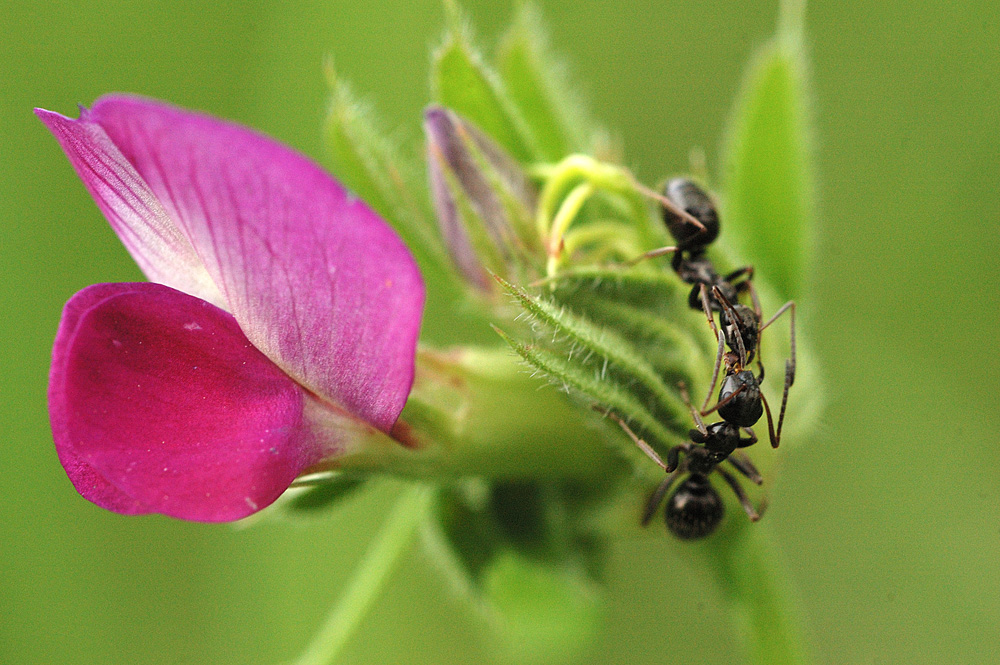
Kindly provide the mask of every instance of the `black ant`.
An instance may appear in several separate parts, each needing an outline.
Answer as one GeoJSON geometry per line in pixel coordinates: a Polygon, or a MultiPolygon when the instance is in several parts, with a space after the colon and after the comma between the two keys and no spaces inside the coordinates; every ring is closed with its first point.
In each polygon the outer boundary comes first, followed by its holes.
{"type": "Polygon", "coordinates": [[[716,410],[727,423],[750,429],[766,412],[771,447],[778,448],[790,388],[794,382],[796,362],[795,323],[795,303],[791,300],[764,324],[760,325],[759,309],[751,310],[747,307],[730,303],[718,287],[713,287],[713,295],[722,308],[719,321],[723,326],[723,332],[718,331],[710,318],[709,323],[719,340],[719,348],[710,388],[701,415],[708,415],[716,410]],[[785,378],[777,428],[775,429],[770,407],[759,387],[764,378],[764,367],[758,360],[759,377],[746,367],[755,354],[759,354],[760,334],[786,311],[790,311],[790,359],[786,361],[785,378]],[[724,358],[726,366],[726,372],[716,405],[711,409],[706,409],[716,382],[720,364],[724,358]],[[723,340],[730,346],[731,352],[723,353],[723,340]]]}
{"type": "Polygon", "coordinates": [[[738,426],[725,421],[706,426],[697,412],[692,406],[685,386],[681,384],[679,388],[697,426],[688,433],[693,443],[678,444],[668,450],[666,463],[647,443],[636,435],[620,417],[609,414],[640,449],[668,474],[651,496],[646,506],[641,522],[644,527],[648,524],[675,482],[686,473],[687,477],[670,496],[664,512],[667,529],[679,538],[686,540],[699,539],[712,534],[724,517],[724,504],[708,477],[714,472],[719,474],[735,494],[751,521],[758,522],[766,506],[755,509],[735,476],[719,466],[727,460],[739,473],[758,485],[762,484],[762,477],[750,459],[736,450],[756,443],[756,436],[742,437],[738,426]]]}
{"type": "Polygon", "coordinates": [[[690,223],[671,208],[661,206],[663,221],[677,245],[652,250],[628,262],[633,265],[643,260],[672,253],[671,267],[685,283],[693,285],[688,300],[690,308],[698,310],[722,311],[719,302],[710,296],[713,287],[718,287],[731,302],[736,302],[739,293],[752,289],[753,268],[745,265],[721,278],[705,254],[706,249],[719,236],[720,224],[716,207],[707,193],[692,181],[684,178],[676,178],[667,182],[663,190],[665,198],[699,222],[704,228],[699,228],[690,223]]]}
{"type": "Polygon", "coordinates": [[[663,220],[677,245],[653,250],[633,260],[632,264],[645,259],[672,253],[671,267],[684,282],[693,285],[688,300],[690,308],[703,310],[710,327],[720,342],[710,386],[702,407],[701,416],[717,410],[723,419],[741,427],[749,428],[757,422],[763,413],[767,413],[771,447],[778,447],[789,390],[795,379],[795,304],[791,300],[763,325],[760,303],[752,284],[753,266],[744,266],[721,278],[704,252],[719,235],[720,225],[717,209],[709,195],[695,183],[685,178],[676,178],[666,182],[663,195],[700,222],[704,229],[699,229],[688,223],[673,210],[662,206],[663,220]],[[777,429],[774,428],[770,408],[759,389],[765,375],[763,366],[758,359],[759,377],[746,368],[759,354],[761,333],[787,310],[791,310],[790,359],[786,363],[785,382],[777,429]],[[726,373],[717,405],[708,409],[723,360],[726,360],[726,373]],[[737,298],[742,291],[750,294],[753,308],[737,303],[737,298]],[[719,327],[715,323],[713,312],[719,312],[719,327]],[[725,345],[729,345],[730,353],[725,353],[725,345]]]}

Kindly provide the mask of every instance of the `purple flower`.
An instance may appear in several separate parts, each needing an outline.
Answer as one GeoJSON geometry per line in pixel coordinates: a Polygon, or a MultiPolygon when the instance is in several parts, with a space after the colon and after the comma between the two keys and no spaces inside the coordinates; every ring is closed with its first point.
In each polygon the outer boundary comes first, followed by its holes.
{"type": "Polygon", "coordinates": [[[183,519],[212,522],[240,519],[272,503],[302,471],[318,462],[351,452],[367,435],[391,430],[405,402],[413,379],[415,348],[424,298],[423,282],[407,249],[383,220],[305,157],[246,128],[142,98],[114,95],[99,99],[76,120],[41,109],[35,111],[57,139],[95,201],[151,283],[99,284],[80,291],[66,305],[54,345],[49,391],[50,416],[57,453],[76,489],[88,500],[121,514],[161,513],[183,519]]]}

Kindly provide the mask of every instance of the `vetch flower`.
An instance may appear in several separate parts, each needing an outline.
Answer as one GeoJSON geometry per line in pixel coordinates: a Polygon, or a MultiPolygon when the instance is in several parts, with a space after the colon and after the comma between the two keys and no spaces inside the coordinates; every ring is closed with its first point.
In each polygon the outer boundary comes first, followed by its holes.
{"type": "Polygon", "coordinates": [[[268,138],[237,125],[142,98],[114,95],[99,99],[76,120],[39,108],[37,115],[53,133],[107,219],[151,283],[98,284],[80,291],[67,303],[55,340],[49,390],[50,417],[58,455],[76,489],[88,500],[121,514],[161,513],[183,519],[212,522],[240,519],[272,503],[305,468],[356,449],[367,437],[391,432],[413,382],[415,349],[425,289],[410,253],[387,224],[311,161],[268,138]]]}

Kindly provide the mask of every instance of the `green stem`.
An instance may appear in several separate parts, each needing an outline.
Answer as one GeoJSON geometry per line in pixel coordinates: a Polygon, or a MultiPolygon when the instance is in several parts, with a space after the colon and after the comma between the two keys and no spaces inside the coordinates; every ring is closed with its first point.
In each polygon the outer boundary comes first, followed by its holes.
{"type": "Polygon", "coordinates": [[[780,556],[768,537],[766,525],[745,523],[745,520],[732,520],[740,525],[721,535],[709,547],[709,560],[725,595],[729,599],[736,629],[747,652],[747,662],[762,665],[806,665],[811,662],[802,641],[797,608],[791,597],[782,569],[780,556]]]}
{"type": "Polygon", "coordinates": [[[365,616],[412,539],[413,535],[425,516],[433,496],[433,489],[426,485],[416,484],[403,492],[389,517],[367,551],[347,588],[332,608],[325,622],[310,644],[294,665],[325,665],[336,660],[351,635],[365,616]]]}

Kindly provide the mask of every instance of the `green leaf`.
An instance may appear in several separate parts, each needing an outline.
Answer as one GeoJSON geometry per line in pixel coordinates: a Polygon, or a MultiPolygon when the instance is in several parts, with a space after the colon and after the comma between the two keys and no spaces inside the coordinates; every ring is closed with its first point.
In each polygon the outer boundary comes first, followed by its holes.
{"type": "Polygon", "coordinates": [[[519,10],[516,20],[504,38],[498,56],[498,68],[506,88],[524,120],[544,160],[555,162],[572,152],[583,150],[588,131],[584,113],[579,103],[569,92],[569,87],[565,82],[564,67],[556,61],[550,52],[537,10],[531,4],[525,4],[519,10]]]}
{"type": "Polygon", "coordinates": [[[743,643],[744,656],[742,662],[758,665],[809,665],[814,662],[806,647],[798,604],[790,588],[781,553],[774,545],[768,528],[739,519],[728,519],[717,535],[699,545],[708,569],[731,608],[743,643]]]}
{"type": "Polygon", "coordinates": [[[552,295],[555,300],[571,307],[594,323],[614,330],[629,341],[666,381],[669,386],[683,380],[697,393],[707,388],[708,379],[704,367],[711,367],[715,360],[717,348],[703,315],[690,309],[687,304],[688,286],[679,283],[675,275],[665,269],[647,269],[585,266],[564,271],[545,282],[554,285],[552,295]]]}
{"type": "Polygon", "coordinates": [[[686,297],[690,287],[681,283],[673,273],[665,269],[644,270],[626,267],[579,266],[564,270],[540,283],[556,285],[555,293],[561,299],[569,298],[579,293],[589,292],[594,296],[617,300],[623,300],[663,316],[676,316],[676,312],[687,309],[686,297]]]}
{"type": "Polygon", "coordinates": [[[444,44],[434,52],[431,79],[432,94],[436,102],[459,113],[475,124],[521,162],[530,162],[537,158],[536,152],[525,132],[522,120],[516,116],[515,106],[502,88],[499,78],[474,47],[468,29],[461,24],[460,18],[456,17],[445,38],[444,44]]]}
{"type": "Polygon", "coordinates": [[[593,532],[592,509],[605,504],[607,487],[555,481],[503,480],[491,483],[479,478],[467,478],[440,489],[434,519],[428,521],[423,532],[427,555],[449,581],[472,615],[481,619],[504,661],[534,663],[572,662],[590,645],[600,626],[604,604],[597,581],[604,570],[607,550],[593,532]]]}
{"type": "Polygon", "coordinates": [[[758,52],[750,67],[730,121],[722,161],[725,171],[725,222],[727,231],[731,230],[744,257],[751,261],[761,275],[786,299],[800,296],[811,247],[812,184],[807,113],[806,64],[800,41],[793,33],[787,32],[758,52]]]}
{"type": "MultiPolygon", "coordinates": [[[[587,317],[597,324],[612,328],[632,342],[641,354],[668,383],[686,382],[700,392],[700,379],[704,379],[707,387],[706,367],[711,367],[715,360],[717,347],[708,348],[670,320],[660,317],[651,317],[648,310],[632,306],[626,302],[600,298],[591,298],[583,300],[577,298],[576,303],[587,317]]],[[[697,314],[693,312],[684,316],[697,314]]]]}
{"type": "Polygon", "coordinates": [[[600,590],[577,569],[532,559],[510,549],[495,557],[484,577],[484,594],[495,610],[500,649],[512,662],[530,664],[579,662],[596,641],[603,623],[604,607],[600,590]]]}

